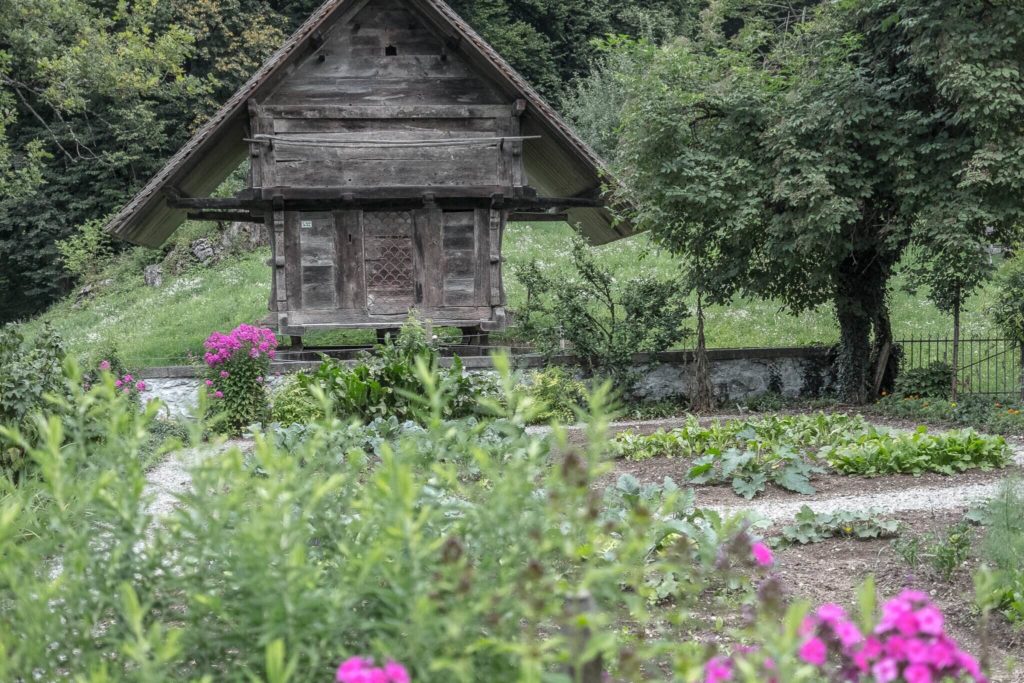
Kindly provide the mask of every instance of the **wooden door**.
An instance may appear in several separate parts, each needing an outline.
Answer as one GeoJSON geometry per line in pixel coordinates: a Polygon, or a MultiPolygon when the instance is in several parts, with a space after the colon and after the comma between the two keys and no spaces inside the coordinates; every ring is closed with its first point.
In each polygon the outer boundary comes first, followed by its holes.
{"type": "Polygon", "coordinates": [[[303,310],[329,311],[339,308],[336,287],[337,252],[336,245],[336,229],[334,217],[331,213],[313,213],[307,212],[298,214],[298,234],[300,246],[301,260],[300,282],[301,286],[301,306],[303,310]]]}
{"type": "Polygon", "coordinates": [[[406,313],[416,305],[417,277],[414,255],[414,222],[412,212],[390,211],[368,211],[363,213],[363,237],[366,302],[366,310],[371,315],[396,315],[406,313]]]}

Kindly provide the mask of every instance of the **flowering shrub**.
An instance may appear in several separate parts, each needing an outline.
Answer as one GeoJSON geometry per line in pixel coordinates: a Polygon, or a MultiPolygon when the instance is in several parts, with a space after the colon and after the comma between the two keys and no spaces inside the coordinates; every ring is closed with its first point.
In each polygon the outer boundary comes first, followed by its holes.
{"type": "Polygon", "coordinates": [[[353,657],[342,663],[337,672],[336,677],[337,683],[410,683],[411,679],[407,669],[400,664],[390,661],[383,667],[375,668],[373,659],[359,657],[353,657]]]}
{"type": "MultiPolygon", "coordinates": [[[[143,380],[135,378],[131,373],[124,373],[114,380],[114,387],[125,396],[136,403],[141,403],[142,395],[149,389],[143,380]]],[[[100,363],[98,368],[101,373],[107,373],[111,372],[111,365],[110,361],[105,360],[100,363]]]]}
{"type": "Polygon", "coordinates": [[[222,429],[231,434],[240,434],[248,426],[263,419],[268,409],[268,395],[265,382],[270,370],[270,361],[275,358],[278,342],[272,330],[242,325],[229,334],[214,333],[204,342],[205,353],[204,360],[207,367],[205,384],[214,401],[212,408],[214,412],[223,415],[222,429]]]}
{"type": "MultiPolygon", "coordinates": [[[[964,651],[946,634],[943,614],[924,593],[908,590],[883,605],[880,622],[872,629],[863,630],[838,604],[824,604],[803,620],[796,643],[795,659],[802,665],[815,669],[814,680],[884,683],[938,683],[946,681],[971,681],[982,683],[987,681],[976,658],[964,651]]],[[[708,661],[704,668],[704,683],[721,683],[740,680],[777,681],[775,661],[757,649],[746,649],[733,658],[717,656],[708,661]],[[761,670],[760,677],[751,678],[750,671],[761,670]]]]}

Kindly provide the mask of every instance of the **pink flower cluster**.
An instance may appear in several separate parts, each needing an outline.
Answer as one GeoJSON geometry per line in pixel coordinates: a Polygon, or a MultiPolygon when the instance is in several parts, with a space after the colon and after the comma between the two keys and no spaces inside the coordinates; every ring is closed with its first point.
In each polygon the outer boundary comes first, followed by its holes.
{"type": "MultiPolygon", "coordinates": [[[[126,374],[115,380],[114,384],[116,388],[125,394],[129,394],[133,392],[143,393],[149,388],[144,381],[135,379],[132,374],[126,374]]],[[[112,368],[112,364],[107,360],[102,360],[97,368],[102,372],[110,372],[112,368]]]]}
{"type": "Polygon", "coordinates": [[[866,635],[848,618],[844,609],[837,605],[825,604],[805,620],[801,630],[804,640],[798,654],[804,662],[824,668],[832,653],[844,680],[855,681],[867,679],[879,683],[902,681],[909,683],[937,683],[948,680],[986,682],[977,660],[958,646],[945,632],[943,613],[931,603],[927,595],[916,591],[906,591],[884,605],[881,621],[872,634],[866,635]]]}
{"type": "Polygon", "coordinates": [[[336,679],[338,683],[410,683],[411,679],[407,669],[403,666],[395,662],[389,662],[383,667],[375,667],[373,659],[360,657],[353,657],[342,663],[337,672],[336,679]]]}
{"type": "Polygon", "coordinates": [[[278,342],[272,330],[246,325],[241,325],[229,334],[213,333],[204,344],[206,351],[204,358],[207,365],[212,368],[226,362],[239,352],[247,354],[250,358],[257,359],[264,355],[271,359],[275,359],[278,342]]]}

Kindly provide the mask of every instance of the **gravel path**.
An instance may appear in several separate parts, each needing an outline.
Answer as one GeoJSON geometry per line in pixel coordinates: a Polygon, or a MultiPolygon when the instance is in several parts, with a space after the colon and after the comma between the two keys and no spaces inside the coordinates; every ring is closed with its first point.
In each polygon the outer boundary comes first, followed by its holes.
{"type": "MultiPolygon", "coordinates": [[[[899,490],[865,495],[840,495],[817,498],[811,496],[789,502],[771,501],[759,503],[755,501],[746,502],[739,499],[736,505],[712,505],[707,507],[723,513],[751,512],[756,517],[775,522],[792,519],[805,504],[816,513],[827,514],[842,511],[860,512],[875,511],[884,514],[914,511],[937,511],[967,508],[994,497],[999,491],[1003,481],[969,485],[958,484],[956,477],[950,477],[948,486],[913,487],[899,490]]],[[[1024,467],[1024,447],[1016,446],[1014,457],[1015,463],[1024,467]]]]}
{"type": "Polygon", "coordinates": [[[175,509],[177,497],[187,492],[192,484],[190,469],[204,460],[217,456],[235,447],[245,450],[252,447],[252,442],[237,440],[215,445],[205,445],[199,448],[183,450],[172,454],[147,473],[147,485],[144,491],[144,496],[152,496],[149,512],[156,518],[166,516],[175,509]]]}

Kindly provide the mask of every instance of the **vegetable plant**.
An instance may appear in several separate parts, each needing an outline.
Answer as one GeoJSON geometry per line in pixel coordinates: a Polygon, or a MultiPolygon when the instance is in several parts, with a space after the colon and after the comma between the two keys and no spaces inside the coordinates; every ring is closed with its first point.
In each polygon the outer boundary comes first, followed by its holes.
{"type": "Polygon", "coordinates": [[[884,519],[876,512],[862,512],[840,511],[832,513],[815,513],[810,507],[804,505],[795,517],[793,523],[782,528],[781,537],[783,542],[804,545],[818,543],[831,538],[852,538],[860,540],[891,538],[898,535],[900,526],[899,520],[884,519]]]}

